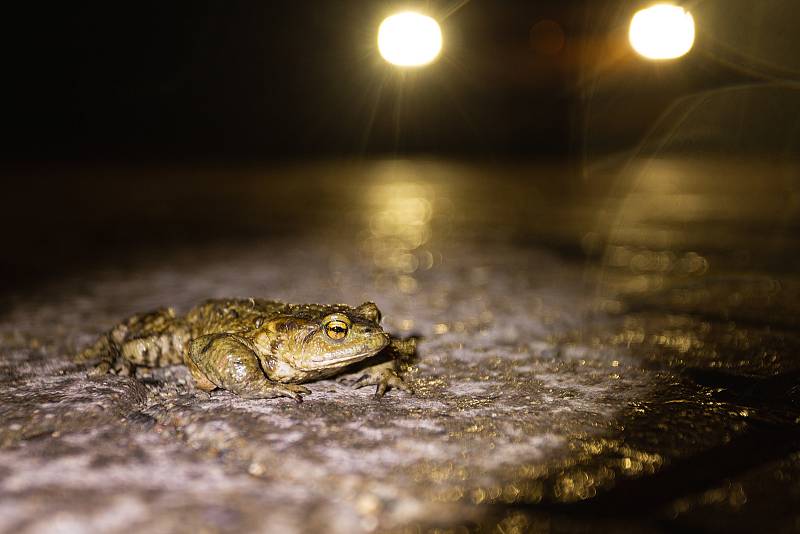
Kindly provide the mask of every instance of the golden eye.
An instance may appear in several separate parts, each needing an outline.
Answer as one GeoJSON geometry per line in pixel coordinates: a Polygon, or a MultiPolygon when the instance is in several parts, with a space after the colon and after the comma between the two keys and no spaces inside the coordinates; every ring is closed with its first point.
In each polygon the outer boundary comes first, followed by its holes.
{"type": "Polygon", "coordinates": [[[326,334],[332,339],[337,340],[341,340],[347,335],[348,331],[348,325],[344,321],[338,320],[333,320],[326,324],[325,327],[326,334]]]}

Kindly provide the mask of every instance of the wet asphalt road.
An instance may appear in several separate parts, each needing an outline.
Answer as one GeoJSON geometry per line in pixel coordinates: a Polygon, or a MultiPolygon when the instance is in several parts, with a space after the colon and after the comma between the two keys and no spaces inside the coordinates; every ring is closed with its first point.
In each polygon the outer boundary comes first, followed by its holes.
{"type": "Polygon", "coordinates": [[[25,220],[25,229],[10,235],[2,270],[22,275],[3,293],[0,331],[0,530],[17,532],[165,530],[342,532],[457,527],[511,532],[536,531],[790,531],[800,528],[800,416],[798,338],[800,187],[798,165],[757,159],[673,159],[608,161],[578,170],[560,164],[500,164],[416,159],[203,168],[18,170],[32,193],[2,212],[6,228],[25,220]],[[245,401],[224,393],[201,396],[181,366],[135,378],[90,378],[68,356],[128,314],[166,304],[185,309],[206,297],[259,296],[296,302],[377,301],[393,334],[421,336],[418,359],[407,372],[418,393],[392,392],[380,403],[331,379],[313,385],[308,401],[245,401]],[[48,216],[30,217],[32,204],[48,216]]]}

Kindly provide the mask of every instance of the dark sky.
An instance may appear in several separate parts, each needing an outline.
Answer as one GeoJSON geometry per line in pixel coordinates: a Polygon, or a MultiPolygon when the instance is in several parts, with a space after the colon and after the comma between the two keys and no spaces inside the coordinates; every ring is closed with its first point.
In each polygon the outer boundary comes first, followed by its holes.
{"type": "MultiPolygon", "coordinates": [[[[558,50],[549,55],[536,52],[531,45],[531,27],[542,19],[555,19],[565,32],[577,32],[576,2],[470,2],[445,19],[446,55],[434,66],[403,75],[380,59],[375,46],[376,27],[395,7],[389,2],[339,1],[230,1],[220,2],[108,2],[29,4],[7,19],[12,40],[5,89],[11,92],[5,130],[13,135],[6,149],[27,155],[173,153],[297,153],[494,150],[504,146],[518,150],[560,149],[568,142],[571,74],[562,66],[568,51],[558,50]]],[[[458,1],[431,4],[431,12],[440,13],[458,6],[458,1]]]]}
{"type": "MultiPolygon", "coordinates": [[[[351,0],[265,1],[228,0],[215,2],[129,2],[27,3],[5,14],[6,59],[4,128],[8,138],[2,150],[10,158],[113,158],[250,156],[287,157],[311,155],[411,153],[568,154],[586,133],[582,113],[591,72],[606,60],[628,81],[637,68],[626,51],[611,62],[602,55],[613,50],[619,2],[502,0],[423,2],[431,13],[443,19],[445,55],[435,65],[403,74],[381,60],[375,44],[376,29],[382,18],[408,3],[351,0]]],[[[618,128],[602,139],[623,144],[639,135],[686,80],[663,77],[635,90],[637,101],[625,104],[628,115],[610,114],[618,128]]]]}

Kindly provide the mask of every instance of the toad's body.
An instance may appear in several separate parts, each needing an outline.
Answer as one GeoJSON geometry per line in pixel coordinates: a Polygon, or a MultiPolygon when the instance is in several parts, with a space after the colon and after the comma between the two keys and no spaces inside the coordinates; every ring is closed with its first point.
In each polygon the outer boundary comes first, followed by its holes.
{"type": "Polygon", "coordinates": [[[154,367],[183,363],[189,368],[198,388],[207,391],[220,388],[251,398],[291,397],[297,399],[310,390],[297,384],[331,376],[341,372],[345,367],[381,353],[382,357],[372,367],[363,367],[358,385],[376,384],[379,397],[391,386],[409,390],[396,373],[396,359],[414,352],[413,340],[392,340],[380,325],[381,314],[374,303],[365,303],[355,308],[344,305],[292,304],[256,299],[210,300],[194,308],[184,317],[177,317],[171,308],[136,315],[115,327],[81,355],[85,359],[99,359],[96,373],[116,372],[129,375],[138,366],[154,367]]]}

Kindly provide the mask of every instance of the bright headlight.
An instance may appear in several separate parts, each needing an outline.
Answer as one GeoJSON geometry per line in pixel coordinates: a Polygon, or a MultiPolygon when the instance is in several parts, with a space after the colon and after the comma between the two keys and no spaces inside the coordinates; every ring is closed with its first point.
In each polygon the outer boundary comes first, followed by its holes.
{"type": "Polygon", "coordinates": [[[432,62],[440,53],[442,46],[442,34],[439,25],[433,18],[415,12],[403,12],[386,18],[380,25],[378,33],[378,45],[380,53],[388,62],[400,66],[421,66],[432,62]]]}
{"type": "Polygon", "coordinates": [[[692,15],[682,7],[669,4],[658,4],[637,12],[632,18],[629,31],[629,41],[636,52],[649,59],[657,60],[674,59],[682,56],[690,51],[693,45],[695,36],[695,24],[692,15]]]}

